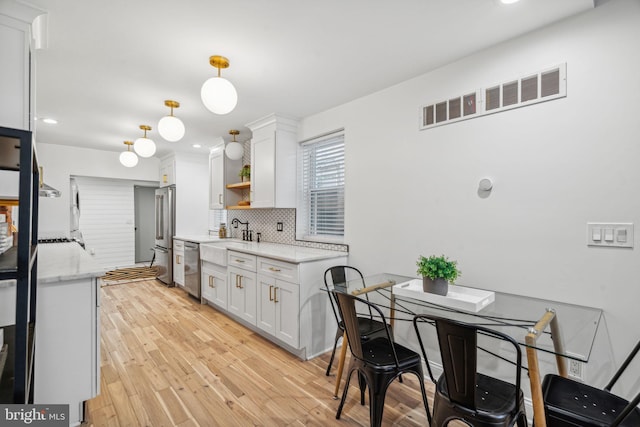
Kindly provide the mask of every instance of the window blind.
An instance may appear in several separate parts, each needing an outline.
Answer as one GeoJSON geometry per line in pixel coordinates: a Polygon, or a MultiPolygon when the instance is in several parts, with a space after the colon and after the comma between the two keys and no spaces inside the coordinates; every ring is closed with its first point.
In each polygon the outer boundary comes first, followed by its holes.
{"type": "Polygon", "coordinates": [[[344,150],[344,131],[334,133],[303,142],[300,168],[302,188],[300,214],[303,219],[303,234],[312,237],[339,238],[344,235],[344,181],[345,173],[344,150]]]}

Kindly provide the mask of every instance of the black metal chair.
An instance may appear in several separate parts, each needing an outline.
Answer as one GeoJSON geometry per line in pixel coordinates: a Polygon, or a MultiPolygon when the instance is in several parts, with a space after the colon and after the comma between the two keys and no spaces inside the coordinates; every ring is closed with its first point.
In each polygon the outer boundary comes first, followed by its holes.
{"type": "MultiPolygon", "coordinates": [[[[357,278],[361,279],[364,286],[364,279],[363,275],[357,268],[343,265],[339,265],[327,269],[324,274],[324,283],[328,292],[334,287],[343,285],[351,278],[357,278]],[[331,279],[331,283],[329,283],[329,275],[331,279]],[[350,275],[356,277],[349,277],[350,275]]],[[[358,323],[361,339],[365,341],[369,339],[381,336],[385,336],[385,324],[375,319],[371,311],[369,311],[369,316],[358,316],[358,323]]],[[[338,326],[335,337],[333,349],[325,375],[329,376],[333,361],[334,361],[338,341],[344,334],[345,327],[337,309],[335,298],[330,294],[329,300],[338,326]]]]}
{"type": "Polygon", "coordinates": [[[412,373],[416,375],[419,381],[424,405],[429,423],[431,422],[431,416],[429,410],[424,382],[421,357],[418,353],[394,342],[383,313],[378,307],[364,299],[334,290],[332,294],[338,303],[338,307],[344,323],[352,355],[350,360],[346,382],[341,401],[336,414],[336,419],[339,419],[348,394],[350,380],[353,373],[357,371],[360,384],[361,402],[364,406],[364,390],[369,387],[370,427],[380,427],[382,420],[386,391],[389,385],[403,373],[412,373]],[[378,317],[385,326],[385,336],[364,340],[360,336],[356,308],[356,304],[364,304],[374,313],[374,317],[378,317]]]}
{"type": "Polygon", "coordinates": [[[521,375],[521,349],[514,339],[504,334],[484,327],[465,323],[432,315],[415,315],[413,322],[421,350],[430,376],[436,387],[434,402],[432,426],[445,426],[452,420],[461,420],[474,427],[512,426],[516,424],[520,427],[526,427],[527,423],[523,393],[520,387],[521,375]],[[514,348],[515,362],[489,352],[499,359],[507,361],[515,366],[515,384],[480,373],[477,369],[478,334],[504,341],[514,348]],[[444,372],[436,382],[433,375],[422,338],[421,329],[435,325],[444,372]]]}
{"type": "Polygon", "coordinates": [[[543,398],[545,407],[546,421],[548,427],[571,427],[575,426],[588,427],[640,427],[640,410],[637,406],[640,402],[640,391],[631,402],[611,393],[611,389],[640,350],[640,340],[604,389],[600,389],[566,378],[552,374],[545,375],[542,385],[543,398]]]}

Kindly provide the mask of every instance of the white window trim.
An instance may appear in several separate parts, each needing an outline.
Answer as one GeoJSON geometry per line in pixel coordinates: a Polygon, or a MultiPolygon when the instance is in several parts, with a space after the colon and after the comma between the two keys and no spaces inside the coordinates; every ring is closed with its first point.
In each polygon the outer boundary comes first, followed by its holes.
{"type": "MultiPolygon", "coordinates": [[[[296,217],[296,239],[306,241],[322,243],[337,244],[343,244],[346,230],[343,231],[343,235],[339,236],[320,235],[310,234],[307,227],[308,223],[307,210],[304,205],[305,201],[304,176],[303,166],[304,146],[321,142],[325,140],[341,136],[343,140],[343,144],[345,144],[345,136],[344,127],[300,142],[298,146],[298,155],[297,170],[299,186],[298,191],[296,217]]],[[[343,227],[346,225],[345,216],[346,207],[343,204],[343,227]]],[[[345,197],[344,190],[346,177],[343,177],[343,198],[345,197]]]]}

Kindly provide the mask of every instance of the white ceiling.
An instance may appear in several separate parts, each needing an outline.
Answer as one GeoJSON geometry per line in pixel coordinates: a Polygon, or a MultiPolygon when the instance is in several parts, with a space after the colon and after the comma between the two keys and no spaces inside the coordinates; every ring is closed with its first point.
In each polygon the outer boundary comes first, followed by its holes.
{"type": "Polygon", "coordinates": [[[189,0],[185,1],[167,0],[26,0],[48,12],[47,48],[36,51],[36,116],[56,118],[60,124],[50,126],[38,120],[36,133],[38,142],[78,146],[115,151],[124,151],[123,140],[133,140],[143,134],[138,125],[147,124],[154,128],[148,135],[157,142],[159,156],[172,151],[206,152],[217,136],[229,141],[229,129],[240,129],[239,142],[248,139],[250,134],[245,124],[274,112],[303,117],[325,110],[404,81],[479,50],[594,7],[594,0],[524,0],[512,5],[503,5],[497,0],[189,0]],[[221,73],[236,86],[239,98],[236,109],[223,117],[207,111],[200,99],[200,87],[206,79],[215,75],[216,69],[209,65],[209,56],[218,54],[229,58],[231,66],[221,73]],[[157,121],[169,112],[164,99],[176,99],[181,105],[174,113],[184,121],[187,131],[182,141],[174,143],[165,142],[157,132],[157,121]],[[200,150],[190,147],[194,143],[203,144],[200,150]]]}

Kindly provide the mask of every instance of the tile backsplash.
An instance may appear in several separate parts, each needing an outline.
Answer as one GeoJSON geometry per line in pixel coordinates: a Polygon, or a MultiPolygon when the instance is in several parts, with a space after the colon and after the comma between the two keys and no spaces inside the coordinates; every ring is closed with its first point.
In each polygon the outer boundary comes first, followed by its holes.
{"type": "Polygon", "coordinates": [[[308,247],[341,251],[348,252],[348,245],[315,242],[296,240],[296,235],[295,231],[296,223],[296,209],[252,209],[248,210],[227,210],[227,237],[242,238],[242,225],[235,229],[231,224],[232,220],[236,218],[240,221],[245,222],[249,221],[249,229],[253,231],[253,236],[254,242],[257,238],[256,233],[261,233],[261,241],[266,242],[277,243],[308,247]],[[278,231],[278,223],[282,223],[282,231],[278,231]]]}

